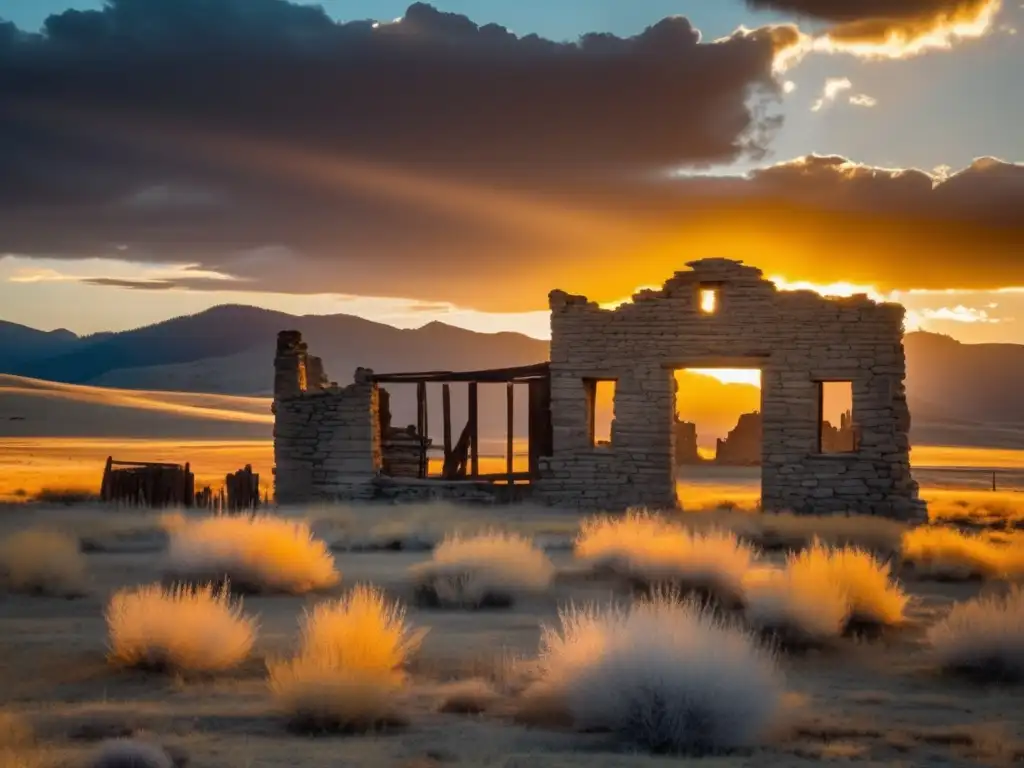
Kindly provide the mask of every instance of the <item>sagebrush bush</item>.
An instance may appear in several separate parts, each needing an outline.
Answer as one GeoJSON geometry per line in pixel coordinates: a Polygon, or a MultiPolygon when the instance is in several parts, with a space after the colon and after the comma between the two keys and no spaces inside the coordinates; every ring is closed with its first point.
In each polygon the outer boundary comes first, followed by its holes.
{"type": "Polygon", "coordinates": [[[0,540],[0,588],[10,592],[63,597],[83,596],[87,590],[87,572],[86,557],[81,553],[78,539],[58,531],[38,528],[20,531],[0,540]]]}
{"type": "Polygon", "coordinates": [[[115,664],[154,670],[211,672],[224,670],[237,666],[247,658],[253,646],[257,632],[256,620],[244,614],[241,600],[233,599],[226,589],[215,590],[212,585],[193,587],[180,585],[167,589],[158,584],[121,589],[112,596],[105,613],[109,635],[109,658],[115,664]]]}
{"type": "Polygon", "coordinates": [[[198,583],[228,580],[234,589],[252,592],[276,592],[299,594],[332,587],[341,581],[334,560],[326,544],[312,535],[307,523],[268,515],[246,516],[223,515],[184,522],[178,521],[168,529],[169,541],[166,574],[173,579],[198,583]]]}
{"type": "Polygon", "coordinates": [[[903,537],[901,552],[903,562],[912,565],[915,573],[918,577],[950,581],[963,581],[975,579],[990,579],[1020,571],[1020,566],[1024,561],[1024,553],[1017,547],[1000,546],[977,535],[968,535],[952,528],[937,526],[920,526],[906,532],[903,537]]]}
{"type": "Polygon", "coordinates": [[[827,577],[808,578],[813,574],[809,569],[763,568],[751,570],[744,582],[745,616],[750,626],[760,631],[775,634],[785,645],[808,646],[826,643],[843,635],[851,610],[846,592],[835,578],[827,577]]]}
{"type": "Polygon", "coordinates": [[[937,663],[946,670],[971,673],[985,678],[1019,680],[1024,679],[1024,590],[1018,585],[1013,585],[1005,595],[991,595],[956,604],[945,618],[928,629],[927,638],[937,663]]]}
{"type": "Polygon", "coordinates": [[[741,603],[743,578],[756,559],[756,552],[733,532],[716,528],[692,529],[644,511],[630,511],[623,517],[601,516],[584,520],[574,547],[574,556],[596,571],[608,571],[644,586],[671,585],[685,591],[695,591],[712,596],[727,604],[741,603]]]}
{"type": "Polygon", "coordinates": [[[135,739],[114,739],[103,742],[87,762],[87,768],[174,768],[174,761],[166,751],[158,745],[135,739]]]}
{"type": "Polygon", "coordinates": [[[786,568],[792,583],[828,582],[837,586],[845,595],[849,610],[848,625],[894,626],[903,623],[909,597],[891,577],[890,563],[878,561],[871,553],[856,547],[829,547],[815,540],[811,547],[789,557],[786,568]]]}
{"type": "Polygon", "coordinates": [[[419,647],[425,632],[413,629],[406,621],[404,608],[398,603],[387,600],[382,591],[372,586],[359,585],[338,600],[320,603],[303,616],[298,650],[292,659],[268,661],[269,685],[279,707],[295,728],[345,732],[364,731],[401,722],[398,699],[406,680],[405,666],[410,655],[419,647]]]}
{"type": "Polygon", "coordinates": [[[653,752],[704,754],[756,745],[778,713],[785,692],[774,654],[751,635],[726,623],[691,599],[681,601],[677,592],[657,592],[653,597],[640,599],[627,608],[590,606],[565,608],[559,612],[559,627],[542,627],[538,680],[525,696],[545,703],[558,702],[577,729],[609,731],[625,742],[653,752]]]}
{"type": "Polygon", "coordinates": [[[556,570],[547,555],[528,538],[515,533],[488,531],[480,534],[465,536],[458,534],[449,535],[433,551],[431,560],[413,566],[410,571],[419,598],[428,604],[457,607],[506,606],[525,594],[541,592],[549,587],[556,570]]]}

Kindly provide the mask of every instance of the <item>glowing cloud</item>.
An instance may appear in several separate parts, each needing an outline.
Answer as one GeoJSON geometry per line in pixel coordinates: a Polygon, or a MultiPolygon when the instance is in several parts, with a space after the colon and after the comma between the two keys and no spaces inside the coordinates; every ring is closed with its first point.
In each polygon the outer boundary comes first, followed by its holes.
{"type": "Polygon", "coordinates": [[[877,105],[877,99],[866,94],[856,94],[849,98],[850,105],[870,108],[877,105]]]}
{"type": "Polygon", "coordinates": [[[812,105],[811,112],[819,112],[828,104],[834,102],[839,95],[843,92],[852,89],[852,82],[847,78],[830,78],[826,80],[822,96],[812,105]]]}
{"type": "Polygon", "coordinates": [[[755,8],[794,12],[802,16],[833,23],[824,32],[812,35],[801,33],[797,42],[780,51],[778,68],[783,71],[796,63],[809,53],[848,54],[867,59],[898,59],[912,57],[932,50],[948,50],[961,41],[980,38],[999,28],[995,21],[1002,6],[1002,0],[922,0],[880,3],[873,0],[850,2],[843,0],[748,0],[748,5],[755,8]]]}

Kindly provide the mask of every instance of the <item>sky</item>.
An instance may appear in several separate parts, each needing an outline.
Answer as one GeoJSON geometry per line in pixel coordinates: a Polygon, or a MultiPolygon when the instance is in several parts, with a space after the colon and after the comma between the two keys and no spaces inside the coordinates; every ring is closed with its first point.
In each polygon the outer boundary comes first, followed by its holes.
{"type": "Polygon", "coordinates": [[[904,302],[908,329],[933,330],[970,342],[1024,342],[1024,62],[1024,3],[1012,0],[437,0],[429,6],[388,0],[324,0],[320,9],[276,0],[0,0],[0,109],[0,319],[46,329],[62,327],[81,333],[131,328],[224,303],[252,304],[299,314],[351,313],[407,328],[438,320],[478,330],[548,335],[547,292],[556,287],[613,306],[642,286],[657,286],[692,259],[725,255],[760,267],[781,286],[904,302]]]}

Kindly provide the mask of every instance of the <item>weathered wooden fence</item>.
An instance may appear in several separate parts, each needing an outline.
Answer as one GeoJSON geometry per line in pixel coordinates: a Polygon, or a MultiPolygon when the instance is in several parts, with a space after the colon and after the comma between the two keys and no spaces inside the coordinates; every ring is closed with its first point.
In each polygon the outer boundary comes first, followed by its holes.
{"type": "Polygon", "coordinates": [[[176,506],[211,510],[216,512],[232,514],[257,511],[263,501],[260,495],[260,475],[253,472],[251,465],[225,476],[224,486],[216,492],[207,486],[197,491],[189,462],[183,465],[169,463],[120,461],[108,456],[103,475],[100,496],[102,501],[127,506],[158,508],[176,506]]]}
{"type": "Polygon", "coordinates": [[[123,505],[158,508],[172,506],[192,507],[195,499],[194,477],[188,463],[184,465],[167,463],[118,461],[108,456],[103,475],[100,494],[101,501],[123,505]]]}

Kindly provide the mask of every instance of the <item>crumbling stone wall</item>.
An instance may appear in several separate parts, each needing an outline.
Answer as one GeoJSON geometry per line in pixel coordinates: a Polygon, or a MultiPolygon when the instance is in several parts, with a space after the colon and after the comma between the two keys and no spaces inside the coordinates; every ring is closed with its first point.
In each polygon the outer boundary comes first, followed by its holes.
{"type": "Polygon", "coordinates": [[[379,416],[379,391],[368,369],[357,369],[353,384],[343,387],[327,382],[320,359],[310,356],[298,332],[285,330],[279,334],[275,366],[275,397],[272,409],[274,413],[275,498],[279,504],[307,503],[311,501],[341,499],[357,500],[374,498],[375,493],[373,482],[382,464],[379,416]]]}
{"type": "Polygon", "coordinates": [[[800,513],[855,512],[911,519],[922,518],[925,509],[910,471],[908,430],[911,423],[904,390],[903,306],[875,302],[864,296],[828,299],[809,291],[781,292],[755,268],[722,258],[692,262],[657,290],[644,290],[616,310],[604,310],[585,298],[556,290],[550,293],[553,455],[543,460],[535,494],[547,503],[597,509],[620,509],[637,505],[663,508],[676,506],[674,439],[675,368],[756,367],[762,370],[762,506],[768,510],[792,510],[800,513]],[[861,431],[859,450],[850,453],[819,454],[819,381],[852,381],[854,414],[861,431]],[[611,446],[592,446],[586,380],[616,380],[611,446]],[[701,289],[716,290],[716,311],[705,314],[700,307],[701,289]]]}

